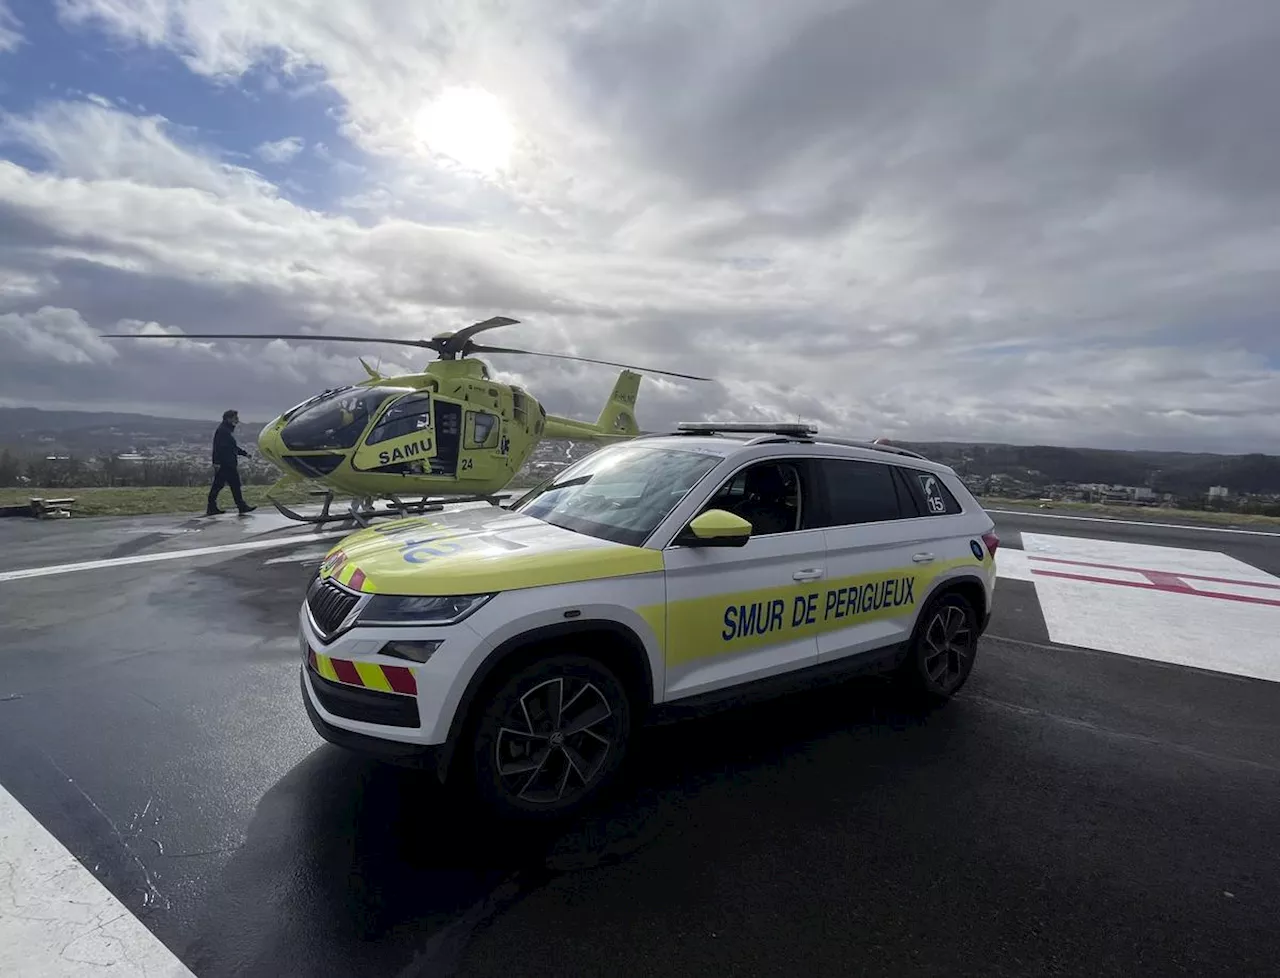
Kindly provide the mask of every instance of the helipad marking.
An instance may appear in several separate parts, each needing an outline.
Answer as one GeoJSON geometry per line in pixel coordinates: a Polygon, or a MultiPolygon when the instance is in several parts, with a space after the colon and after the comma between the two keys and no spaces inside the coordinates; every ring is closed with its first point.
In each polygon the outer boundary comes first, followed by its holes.
{"type": "Polygon", "coordinates": [[[1030,565],[1032,577],[1050,577],[1094,582],[1119,586],[1200,596],[1205,598],[1280,607],[1280,594],[1270,597],[1249,593],[1249,590],[1280,592],[1280,584],[1274,584],[1186,573],[1180,573],[1045,557],[1032,554],[1027,559],[1041,565],[1048,563],[1051,567],[1030,565]],[[1187,582],[1193,581],[1232,586],[1235,590],[1197,588],[1187,582]],[[1081,571],[1053,570],[1051,566],[1066,566],[1094,570],[1092,574],[1081,571]],[[1098,576],[1098,570],[1129,574],[1131,579],[1118,579],[1116,575],[1098,576]],[[1142,580],[1132,579],[1140,576],[1142,580]]]}
{"type": "Polygon", "coordinates": [[[1022,532],[1027,564],[1052,642],[1280,682],[1280,579],[1230,556],[1215,552],[1022,532]]]}
{"type": "Polygon", "coordinates": [[[323,550],[308,551],[301,553],[267,559],[263,563],[264,567],[287,563],[318,563],[324,559],[328,552],[327,548],[323,550]]]}
{"type": "Polygon", "coordinates": [[[0,975],[78,978],[89,975],[125,978],[194,978],[193,973],[21,805],[0,785],[0,975]]]}
{"type": "Polygon", "coordinates": [[[1027,554],[1022,550],[1009,547],[1000,547],[995,556],[995,560],[998,577],[1030,582],[1034,580],[1031,571],[1027,554]]]}
{"type": "Polygon", "coordinates": [[[349,535],[353,531],[346,530],[312,533],[305,537],[288,537],[252,541],[198,548],[193,548],[74,563],[45,566],[0,572],[0,583],[12,581],[156,562],[186,559],[227,553],[306,545],[318,539],[349,535]]]}
{"type": "Polygon", "coordinates": [[[1265,582],[1247,581],[1187,573],[1172,574],[1168,571],[1143,569],[1109,564],[1032,555],[1030,559],[1042,563],[1074,566],[1110,570],[1116,570],[1146,575],[1154,579],[1174,577],[1183,579],[1259,588],[1280,590],[1280,583],[1274,584],[1265,582]]]}

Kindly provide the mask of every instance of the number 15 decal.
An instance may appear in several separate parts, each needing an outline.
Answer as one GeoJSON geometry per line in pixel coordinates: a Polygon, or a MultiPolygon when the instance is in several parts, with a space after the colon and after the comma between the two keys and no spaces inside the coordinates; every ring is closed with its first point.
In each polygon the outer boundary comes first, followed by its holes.
{"type": "Polygon", "coordinates": [[[934,514],[944,514],[947,509],[947,504],[941,493],[936,480],[934,476],[920,476],[922,487],[930,512],[934,514]]]}

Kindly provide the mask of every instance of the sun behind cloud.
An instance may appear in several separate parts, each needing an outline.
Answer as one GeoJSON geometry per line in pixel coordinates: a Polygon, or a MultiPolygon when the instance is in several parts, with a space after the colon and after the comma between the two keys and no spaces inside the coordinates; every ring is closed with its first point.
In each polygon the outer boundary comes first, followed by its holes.
{"type": "Polygon", "coordinates": [[[430,153],[445,157],[464,169],[489,177],[496,176],[510,161],[516,141],[516,130],[499,99],[485,89],[471,86],[454,86],[445,89],[422,109],[415,122],[417,135],[423,146],[430,153]]]}

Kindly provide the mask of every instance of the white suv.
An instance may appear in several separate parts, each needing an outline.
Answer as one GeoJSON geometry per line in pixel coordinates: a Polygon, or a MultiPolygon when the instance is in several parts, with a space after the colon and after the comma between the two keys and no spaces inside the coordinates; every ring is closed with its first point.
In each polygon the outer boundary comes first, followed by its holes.
{"type": "Polygon", "coordinates": [[[300,613],[303,700],[315,728],[332,743],[432,768],[442,778],[465,780],[497,812],[533,817],[566,813],[593,797],[616,773],[643,718],[712,699],[739,700],[746,684],[787,684],[843,671],[885,670],[925,697],[947,698],[965,684],[991,613],[996,577],[994,524],[951,469],[899,448],[823,437],[807,426],[690,424],[671,434],[636,438],[595,451],[505,508],[485,506],[399,520],[356,532],[333,548],[310,585],[300,613]]]}

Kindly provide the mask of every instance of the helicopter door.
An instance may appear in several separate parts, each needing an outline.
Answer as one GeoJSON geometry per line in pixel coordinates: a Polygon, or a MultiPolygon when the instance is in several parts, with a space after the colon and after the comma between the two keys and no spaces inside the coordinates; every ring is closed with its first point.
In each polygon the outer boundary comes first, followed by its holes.
{"type": "Polygon", "coordinates": [[[458,473],[463,477],[478,476],[489,477],[490,464],[486,460],[499,448],[501,423],[498,415],[490,412],[468,410],[465,414],[465,419],[461,449],[459,456],[458,473]]]}
{"type": "Polygon", "coordinates": [[[453,476],[457,474],[463,412],[461,405],[436,399],[435,404],[435,416],[437,443],[436,454],[431,467],[432,474],[453,476]]]}
{"type": "Polygon", "coordinates": [[[435,438],[431,422],[432,395],[425,393],[414,393],[394,401],[379,418],[363,443],[357,448],[352,467],[360,471],[375,471],[408,474],[426,474],[431,468],[436,450],[435,438]]]}

